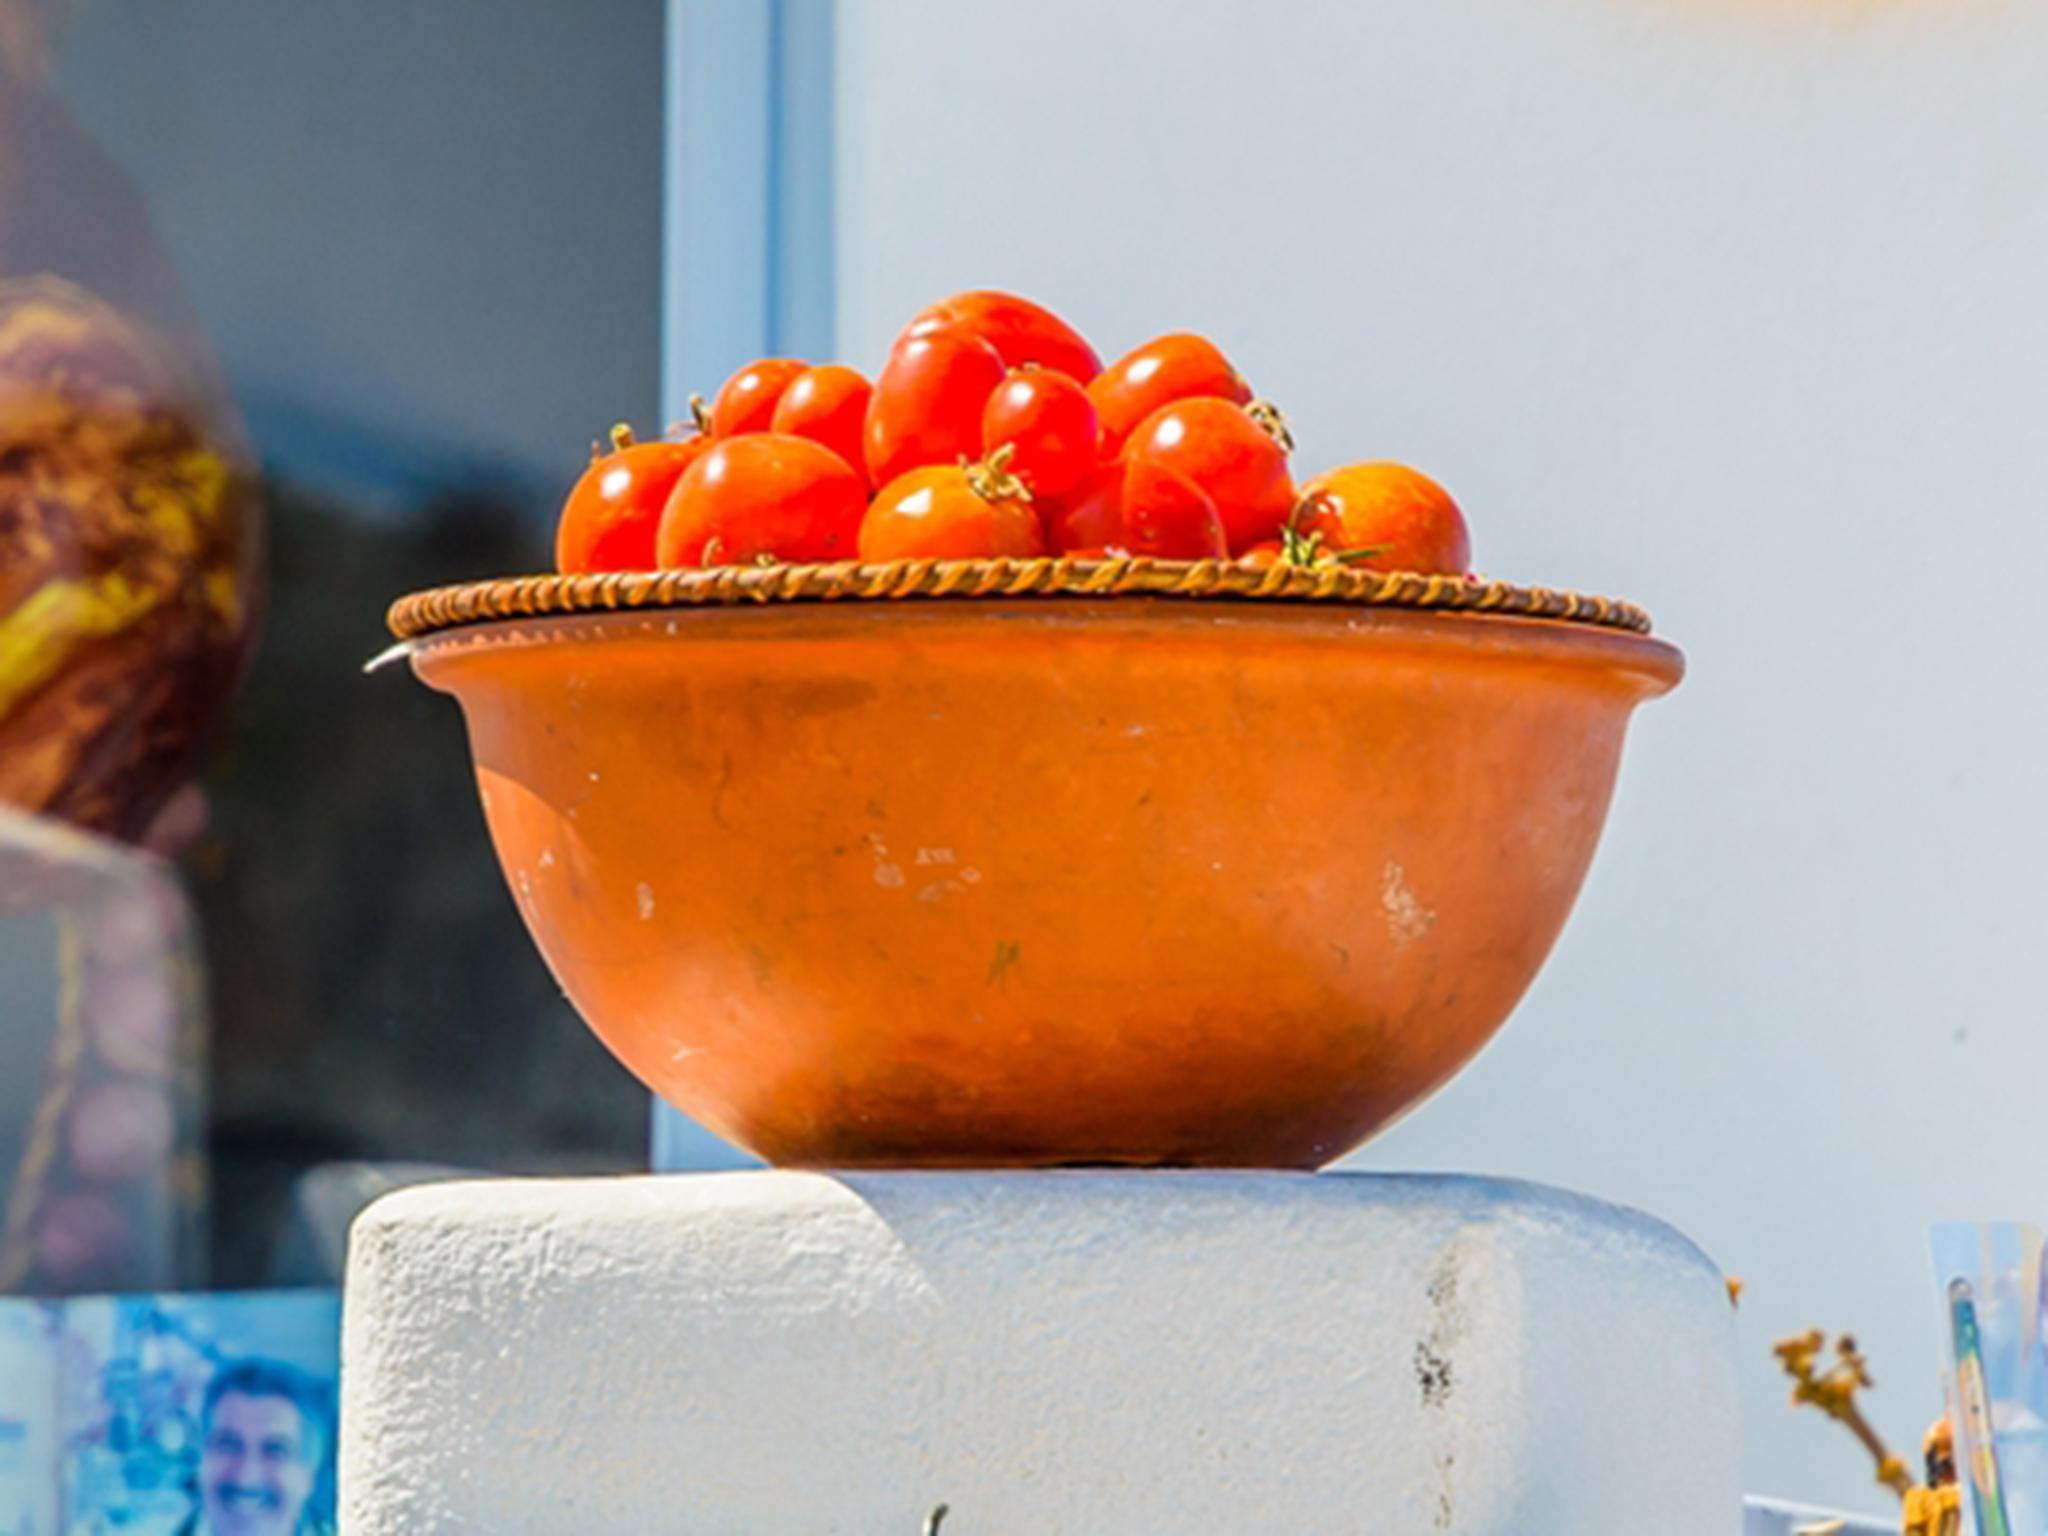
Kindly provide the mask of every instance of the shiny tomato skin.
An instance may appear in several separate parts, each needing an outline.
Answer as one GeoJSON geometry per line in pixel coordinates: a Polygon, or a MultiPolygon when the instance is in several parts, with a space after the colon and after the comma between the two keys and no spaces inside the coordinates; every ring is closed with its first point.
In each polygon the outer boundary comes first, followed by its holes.
{"type": "Polygon", "coordinates": [[[1113,460],[1099,464],[1063,496],[1038,502],[1049,548],[1054,554],[1081,555],[1121,545],[1124,534],[1122,507],[1124,467],[1121,461],[1113,460]]]}
{"type": "Polygon", "coordinates": [[[1097,466],[1070,494],[1042,507],[1049,546],[1053,553],[1078,556],[1112,553],[1190,560],[1223,558],[1228,552],[1222,522],[1212,499],[1186,476],[1169,468],[1141,461],[1118,460],[1097,466]]]}
{"type": "Polygon", "coordinates": [[[1100,358],[1082,335],[1060,317],[1034,301],[1000,291],[979,290],[957,293],[926,308],[913,318],[903,335],[914,335],[943,326],[959,325],[991,342],[1009,368],[1034,363],[1066,374],[1085,386],[1101,370],[1100,358]]]}
{"type": "Polygon", "coordinates": [[[1287,462],[1287,448],[1241,405],[1218,397],[1198,397],[1171,402],[1150,414],[1131,435],[1125,451],[1126,462],[1145,461],[1183,474],[1211,498],[1222,520],[1230,550],[1241,551],[1276,536],[1294,504],[1295,493],[1287,462]]]}
{"type": "Polygon", "coordinates": [[[858,544],[860,560],[871,563],[914,558],[1036,557],[1044,553],[1043,533],[1038,514],[1027,498],[1011,495],[987,496],[975,488],[970,468],[957,465],[930,465],[913,469],[887,483],[877,494],[860,526],[858,544]]]}
{"type": "Polygon", "coordinates": [[[595,457],[567,498],[556,530],[556,569],[564,574],[656,568],[658,526],[674,486],[712,443],[707,436],[695,435],[678,441],[666,440],[628,445],[595,457]]]}
{"type": "Polygon", "coordinates": [[[866,411],[872,391],[868,380],[856,370],[836,363],[809,368],[793,378],[776,403],[769,428],[776,433],[806,438],[827,447],[865,477],[862,435],[866,411]]]}
{"type": "Polygon", "coordinates": [[[1224,524],[1214,500],[1190,477],[1166,465],[1142,458],[1126,460],[1122,504],[1124,531],[1123,547],[1135,555],[1184,560],[1223,559],[1228,553],[1224,524]]]}
{"type": "Polygon", "coordinates": [[[1147,342],[1110,364],[1088,386],[1088,394],[1097,411],[1102,436],[1101,451],[1106,458],[1120,453],[1128,437],[1145,418],[1164,405],[1186,398],[1217,397],[1242,405],[1253,399],[1249,385],[1212,341],[1195,333],[1170,333],[1147,342]]]}
{"type": "Polygon", "coordinates": [[[1085,390],[1071,377],[1052,369],[1031,365],[1010,371],[987,399],[982,416],[981,447],[989,455],[1008,445],[1014,450],[1010,468],[1036,498],[1062,496],[1095,468],[1098,462],[1096,413],[1085,390]]]}
{"type": "Polygon", "coordinates": [[[871,484],[880,488],[909,470],[931,464],[953,465],[980,456],[981,418],[988,397],[1003,379],[1004,365],[995,348],[979,336],[960,327],[938,327],[900,339],[875,381],[863,424],[863,461],[871,484]]]}
{"type": "Polygon", "coordinates": [[[1417,470],[1392,462],[1368,462],[1339,467],[1309,481],[1301,488],[1300,515],[1305,530],[1322,532],[1325,547],[1333,550],[1374,551],[1348,563],[1360,569],[1438,574],[1466,574],[1471,566],[1470,534],[1461,510],[1443,487],[1417,470]]]}
{"type": "Polygon", "coordinates": [[[779,400],[791,383],[808,369],[808,364],[795,359],[772,358],[756,360],[735,372],[719,389],[710,409],[710,435],[719,438],[769,431],[779,400]]]}
{"type": "Polygon", "coordinates": [[[859,474],[828,449],[805,438],[769,433],[751,433],[716,441],[677,483],[661,521],[656,555],[662,567],[688,567],[780,561],[803,563],[851,559],[855,551],[859,523],[866,507],[866,488],[859,474]]]}

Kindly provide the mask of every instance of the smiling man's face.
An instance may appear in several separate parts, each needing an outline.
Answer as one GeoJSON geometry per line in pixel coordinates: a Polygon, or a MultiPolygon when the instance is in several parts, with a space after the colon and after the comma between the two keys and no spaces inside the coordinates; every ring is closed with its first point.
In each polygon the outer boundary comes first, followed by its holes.
{"type": "Polygon", "coordinates": [[[285,1397],[225,1392],[216,1403],[202,1452],[200,1476],[202,1502],[208,1530],[218,1536],[289,1536],[297,1526],[312,1489],[314,1473],[306,1423],[298,1407],[285,1397]]]}

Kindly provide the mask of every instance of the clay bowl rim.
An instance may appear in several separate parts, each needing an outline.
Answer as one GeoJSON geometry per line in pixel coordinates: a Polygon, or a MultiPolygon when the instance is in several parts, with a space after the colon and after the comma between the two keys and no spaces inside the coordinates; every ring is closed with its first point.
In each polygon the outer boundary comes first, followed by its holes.
{"type": "Polygon", "coordinates": [[[879,610],[842,604],[784,604],[764,613],[730,605],[581,611],[476,618],[397,643],[369,664],[369,670],[402,660],[436,690],[463,693],[442,674],[443,666],[483,653],[647,640],[678,646],[759,639],[854,640],[881,629],[899,636],[918,630],[940,633],[1025,621],[1099,635],[1110,644],[1130,640],[1134,623],[1153,633],[1161,625],[1220,623],[1251,636],[1300,636],[1322,645],[1495,657],[1516,663],[1542,663],[1605,675],[1620,682],[1638,703],[1659,697],[1676,687],[1687,670],[1683,652],[1660,638],[1614,629],[1507,614],[1214,601],[1197,606],[1145,595],[1112,598],[1059,595],[955,602],[895,603],[879,610]]]}
{"type": "Polygon", "coordinates": [[[972,607],[994,616],[1037,608],[1102,615],[1133,598],[1154,599],[1131,605],[1158,615],[1183,602],[1204,606],[1212,619],[1219,607],[1309,619],[1308,607],[1335,619],[1335,610],[1372,610],[1393,629],[1530,641],[1537,649],[1605,660],[1641,677],[1650,696],[1670,690],[1684,675],[1684,659],[1678,648],[1652,636],[1649,613],[1629,602],[1565,590],[1421,573],[1363,571],[1342,565],[1247,567],[1224,561],[1166,561],[1139,557],[909,560],[873,565],[850,562],[495,578],[409,593],[392,604],[386,620],[399,641],[369,666],[448,648],[457,640],[566,639],[586,626],[558,621],[700,609],[883,603],[897,610],[972,607]]]}

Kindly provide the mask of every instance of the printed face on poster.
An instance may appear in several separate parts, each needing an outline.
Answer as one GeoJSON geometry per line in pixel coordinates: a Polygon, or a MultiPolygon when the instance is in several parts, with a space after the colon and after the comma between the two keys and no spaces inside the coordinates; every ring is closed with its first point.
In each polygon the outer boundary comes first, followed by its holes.
{"type": "Polygon", "coordinates": [[[266,1293],[0,1302],[0,1424],[14,1424],[24,1453],[0,1471],[0,1531],[134,1532],[136,1536],[326,1536],[334,1530],[334,1410],[339,1328],[339,1301],[332,1292],[266,1293]]]}

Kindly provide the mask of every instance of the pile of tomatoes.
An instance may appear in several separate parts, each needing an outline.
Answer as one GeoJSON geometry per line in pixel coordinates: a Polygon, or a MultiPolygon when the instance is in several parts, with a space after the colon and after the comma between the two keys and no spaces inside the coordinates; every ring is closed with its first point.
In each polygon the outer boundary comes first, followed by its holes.
{"type": "Polygon", "coordinates": [[[1012,294],[975,290],[928,307],[906,326],[873,381],[847,366],[765,358],[734,373],[687,431],[639,443],[621,426],[572,490],[557,528],[557,567],[565,573],[681,567],[939,558],[1134,555],[1183,560],[1237,559],[1253,565],[1347,563],[1373,569],[1465,574],[1471,557],[1465,521],[1449,494],[1421,473],[1387,461],[1345,465],[1296,486],[1288,427],[1211,341],[1189,332],[1158,336],[1104,368],[1087,340],[1048,309],[1012,294]]]}

